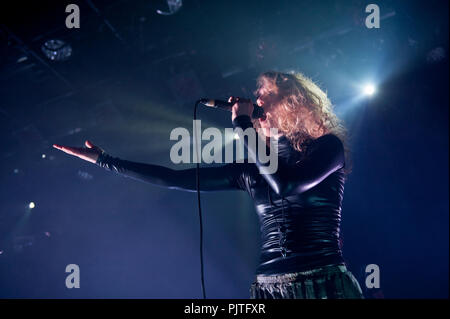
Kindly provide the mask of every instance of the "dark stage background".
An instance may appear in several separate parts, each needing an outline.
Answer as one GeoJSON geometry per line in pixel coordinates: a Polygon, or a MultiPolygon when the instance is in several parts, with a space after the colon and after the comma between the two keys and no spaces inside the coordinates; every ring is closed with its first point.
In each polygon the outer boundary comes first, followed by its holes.
{"type": "MultiPolygon", "coordinates": [[[[215,1],[185,0],[179,11],[171,15],[159,15],[156,10],[168,11],[166,1],[134,0],[73,1],[80,7],[81,24],[79,30],[65,27],[67,1],[31,1],[1,8],[0,43],[0,298],[200,298],[199,230],[196,193],[168,190],[116,175],[51,148],[52,144],[81,146],[88,138],[115,157],[181,169],[195,165],[174,165],[169,159],[171,129],[182,126],[192,130],[193,102],[202,96],[225,99],[230,95],[253,97],[256,76],[267,69],[301,71],[325,88],[350,133],[354,167],[345,187],[342,231],[344,256],[368,298],[448,298],[449,214],[448,179],[448,1],[377,1],[381,16],[380,29],[367,29],[365,8],[371,1],[215,1]],[[64,61],[49,60],[42,50],[43,43],[56,38],[71,46],[71,55],[64,61]],[[380,289],[365,289],[365,266],[377,263],[381,273],[380,289]],[[65,288],[65,266],[77,263],[81,276],[79,289],[65,288]],[[373,97],[361,97],[360,86],[369,81],[378,85],[373,97]]],[[[259,224],[251,200],[243,191],[202,194],[206,291],[209,298],[247,298],[258,260],[259,224]]],[[[203,127],[231,127],[230,114],[202,108],[197,112],[203,127]]]]}

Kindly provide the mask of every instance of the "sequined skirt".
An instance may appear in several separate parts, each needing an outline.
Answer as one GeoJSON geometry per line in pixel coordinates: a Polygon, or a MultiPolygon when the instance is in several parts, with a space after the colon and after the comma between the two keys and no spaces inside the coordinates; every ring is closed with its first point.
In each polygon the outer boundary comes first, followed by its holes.
{"type": "Polygon", "coordinates": [[[345,265],[331,265],[314,269],[309,271],[290,273],[279,275],[257,275],[255,280],[252,284],[250,290],[250,299],[364,299],[360,285],[352,273],[347,269],[345,265]]]}

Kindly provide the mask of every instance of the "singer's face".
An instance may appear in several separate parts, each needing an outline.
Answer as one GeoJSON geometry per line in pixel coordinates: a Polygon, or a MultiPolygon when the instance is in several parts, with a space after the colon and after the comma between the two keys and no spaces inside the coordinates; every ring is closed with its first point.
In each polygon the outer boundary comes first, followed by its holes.
{"type": "Polygon", "coordinates": [[[262,86],[257,92],[258,96],[256,102],[258,106],[263,107],[266,115],[266,120],[259,120],[259,123],[265,136],[270,137],[270,128],[275,128],[277,127],[273,116],[276,111],[276,107],[280,100],[280,98],[277,93],[272,90],[266,86],[262,86]]]}

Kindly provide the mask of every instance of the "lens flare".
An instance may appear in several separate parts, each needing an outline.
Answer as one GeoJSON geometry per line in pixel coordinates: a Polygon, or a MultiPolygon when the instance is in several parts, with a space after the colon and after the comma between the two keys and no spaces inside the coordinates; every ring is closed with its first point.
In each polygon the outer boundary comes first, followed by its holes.
{"type": "Polygon", "coordinates": [[[366,84],[363,89],[363,93],[368,96],[372,96],[376,91],[376,87],[372,84],[366,84]]]}

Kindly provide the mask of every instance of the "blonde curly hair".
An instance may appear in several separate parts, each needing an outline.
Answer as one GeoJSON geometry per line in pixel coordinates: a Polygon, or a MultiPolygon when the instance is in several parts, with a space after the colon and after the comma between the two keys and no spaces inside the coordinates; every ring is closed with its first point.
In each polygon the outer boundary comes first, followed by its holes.
{"type": "MultiPolygon", "coordinates": [[[[275,71],[269,71],[259,75],[257,79],[257,88],[255,95],[263,88],[279,97],[279,102],[274,107],[275,111],[271,120],[271,126],[275,127],[287,137],[295,149],[300,152],[304,151],[309,142],[325,134],[333,134],[341,140],[344,146],[346,161],[344,172],[348,175],[351,171],[351,166],[350,152],[347,141],[347,131],[333,110],[333,106],[326,93],[310,79],[303,74],[298,72],[283,73],[275,71]]],[[[259,120],[252,120],[254,127],[259,128],[259,120]]]]}

